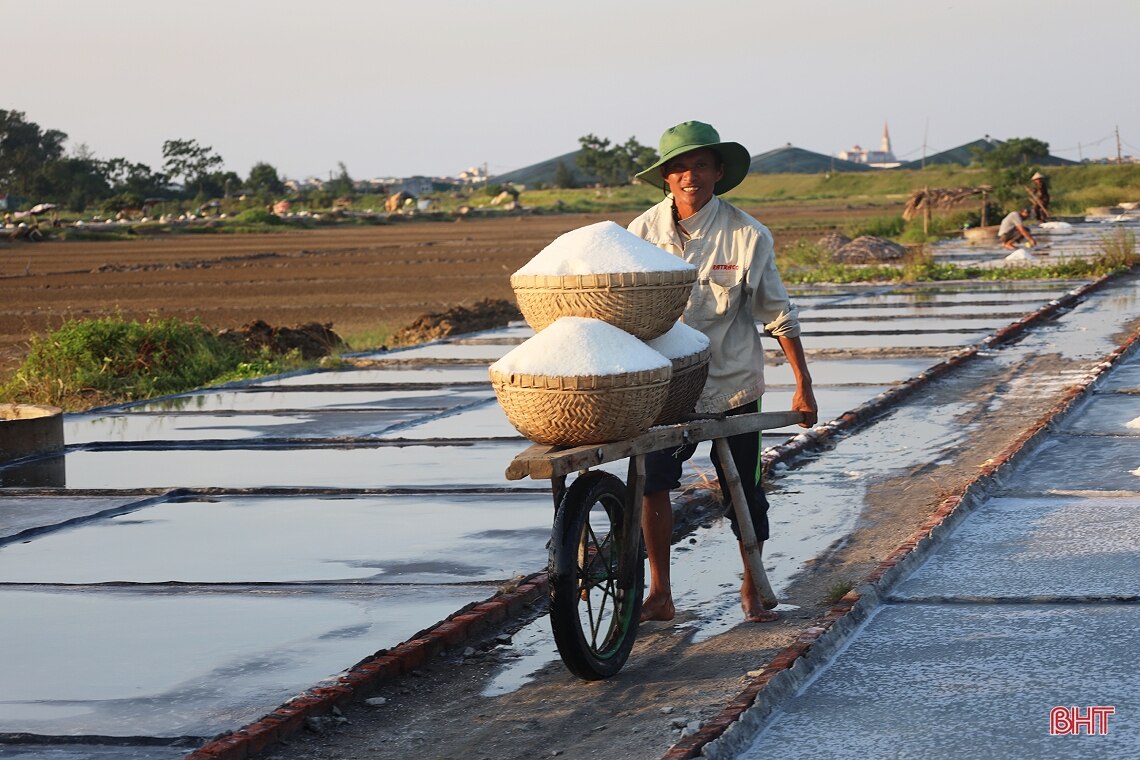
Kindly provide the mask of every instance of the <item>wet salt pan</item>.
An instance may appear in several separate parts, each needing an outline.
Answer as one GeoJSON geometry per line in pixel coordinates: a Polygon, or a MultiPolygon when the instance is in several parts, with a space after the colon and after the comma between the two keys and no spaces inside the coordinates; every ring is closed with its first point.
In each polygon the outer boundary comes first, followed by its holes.
{"type": "Polygon", "coordinates": [[[660,337],[647,341],[649,346],[671,360],[690,356],[710,348],[710,340],[705,334],[681,322],[677,322],[670,330],[660,337]]]}
{"type": "Polygon", "coordinates": [[[696,267],[642,239],[612,221],[606,221],[575,229],[558,237],[515,273],[517,275],[577,275],[638,272],[684,271],[696,267]]]}
{"type": "Polygon", "coordinates": [[[503,374],[523,374],[564,377],[619,374],[671,367],[670,360],[634,336],[601,320],[581,317],[562,317],[512,350],[492,365],[490,370],[503,374]]]}

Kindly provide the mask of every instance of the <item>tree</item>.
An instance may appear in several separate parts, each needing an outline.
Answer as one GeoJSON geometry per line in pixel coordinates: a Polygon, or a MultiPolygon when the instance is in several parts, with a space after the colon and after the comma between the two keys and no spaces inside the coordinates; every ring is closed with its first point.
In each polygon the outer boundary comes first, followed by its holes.
{"type": "Polygon", "coordinates": [[[279,177],[276,169],[270,164],[263,162],[258,162],[251,168],[248,180],[246,182],[247,189],[254,194],[272,196],[281,195],[285,190],[284,185],[279,177]]]}
{"type": "Polygon", "coordinates": [[[640,145],[632,136],[625,144],[612,146],[609,140],[589,134],[579,139],[581,150],[576,159],[577,165],[586,172],[598,177],[605,186],[629,185],[637,173],[652,165],[657,159],[657,153],[651,148],[640,145]]]}
{"type": "Polygon", "coordinates": [[[165,196],[169,179],[166,174],[153,172],[147,164],[129,162],[124,158],[114,158],[104,162],[104,174],[114,194],[126,194],[143,198],[165,196]]]}
{"type": "Polygon", "coordinates": [[[82,211],[90,204],[110,194],[110,188],[102,163],[92,159],[72,158],[64,158],[47,163],[42,169],[33,176],[29,185],[29,192],[39,201],[48,201],[64,205],[72,211],[82,211]]]}
{"type": "Polygon", "coordinates": [[[63,155],[63,144],[67,138],[66,134],[58,130],[42,130],[39,125],[26,120],[23,112],[0,110],[0,191],[18,195],[28,195],[33,189],[35,178],[49,162],[60,159],[63,155]]]}
{"type": "Polygon", "coordinates": [[[186,185],[197,184],[200,195],[205,192],[204,181],[211,172],[222,167],[223,159],[210,148],[201,146],[194,140],[177,140],[168,140],[163,143],[164,171],[172,180],[181,177],[186,185]]]}
{"type": "Polygon", "coordinates": [[[1005,205],[1014,202],[1024,203],[1025,186],[1038,168],[1034,162],[1047,158],[1049,154],[1049,143],[1033,138],[1013,138],[999,143],[990,150],[973,150],[975,161],[987,169],[987,180],[994,188],[994,196],[1005,205]]]}
{"type": "Polygon", "coordinates": [[[1012,138],[998,144],[990,150],[984,150],[974,149],[975,160],[983,166],[992,170],[1000,170],[1019,167],[1026,167],[1049,156],[1049,143],[1033,138],[1012,138]]]}
{"type": "Polygon", "coordinates": [[[561,159],[556,165],[553,180],[554,187],[562,189],[568,189],[576,187],[577,183],[573,173],[561,159]]]}
{"type": "Polygon", "coordinates": [[[212,198],[230,197],[231,192],[235,191],[242,187],[243,181],[238,174],[232,171],[214,171],[199,176],[197,180],[198,190],[197,201],[203,202],[212,198]]]}
{"type": "Polygon", "coordinates": [[[332,179],[325,189],[329,193],[334,197],[338,197],[351,196],[354,192],[354,183],[347,170],[346,165],[342,162],[338,162],[339,172],[336,178],[332,179]]]}

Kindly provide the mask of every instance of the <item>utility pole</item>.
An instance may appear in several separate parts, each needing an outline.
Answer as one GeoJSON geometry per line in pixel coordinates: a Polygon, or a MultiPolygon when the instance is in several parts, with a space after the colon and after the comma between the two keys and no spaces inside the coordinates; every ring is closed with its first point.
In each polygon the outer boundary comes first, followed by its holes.
{"type": "Polygon", "coordinates": [[[924,169],[925,167],[925,162],[927,146],[927,140],[929,123],[929,119],[927,119],[924,128],[924,132],[922,154],[921,168],[924,169]]]}
{"type": "Polygon", "coordinates": [[[1115,128],[1115,133],[1117,152],[1117,163],[1122,165],[1122,160],[1121,143],[1119,133],[1119,129],[1118,124],[1115,128]]]}

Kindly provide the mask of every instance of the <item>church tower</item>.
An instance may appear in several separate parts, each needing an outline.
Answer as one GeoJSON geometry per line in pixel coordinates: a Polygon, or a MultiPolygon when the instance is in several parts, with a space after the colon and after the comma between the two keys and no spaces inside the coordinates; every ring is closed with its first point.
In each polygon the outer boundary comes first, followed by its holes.
{"type": "Polygon", "coordinates": [[[881,145],[881,152],[887,155],[893,155],[891,150],[890,137],[887,124],[885,121],[884,126],[881,145]]]}

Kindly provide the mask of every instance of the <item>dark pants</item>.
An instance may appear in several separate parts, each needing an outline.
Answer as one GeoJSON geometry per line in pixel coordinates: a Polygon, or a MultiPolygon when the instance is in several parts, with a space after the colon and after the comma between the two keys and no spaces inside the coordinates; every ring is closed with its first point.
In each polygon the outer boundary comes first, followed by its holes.
{"type": "MultiPolygon", "coordinates": [[[[760,480],[761,433],[757,431],[728,437],[728,442],[733,461],[740,477],[758,542],[769,539],[768,504],[760,480]]],[[[652,452],[645,456],[646,494],[675,489],[680,486],[682,464],[693,456],[697,444],[690,444],[678,448],[652,452]]],[[[714,445],[711,458],[721,486],[723,502],[731,506],[731,498],[718,454],[714,445]]],[[[759,412],[759,402],[753,402],[727,411],[728,415],[759,412]]],[[[734,508],[726,511],[733,532],[739,541],[741,537],[734,508]]]]}

